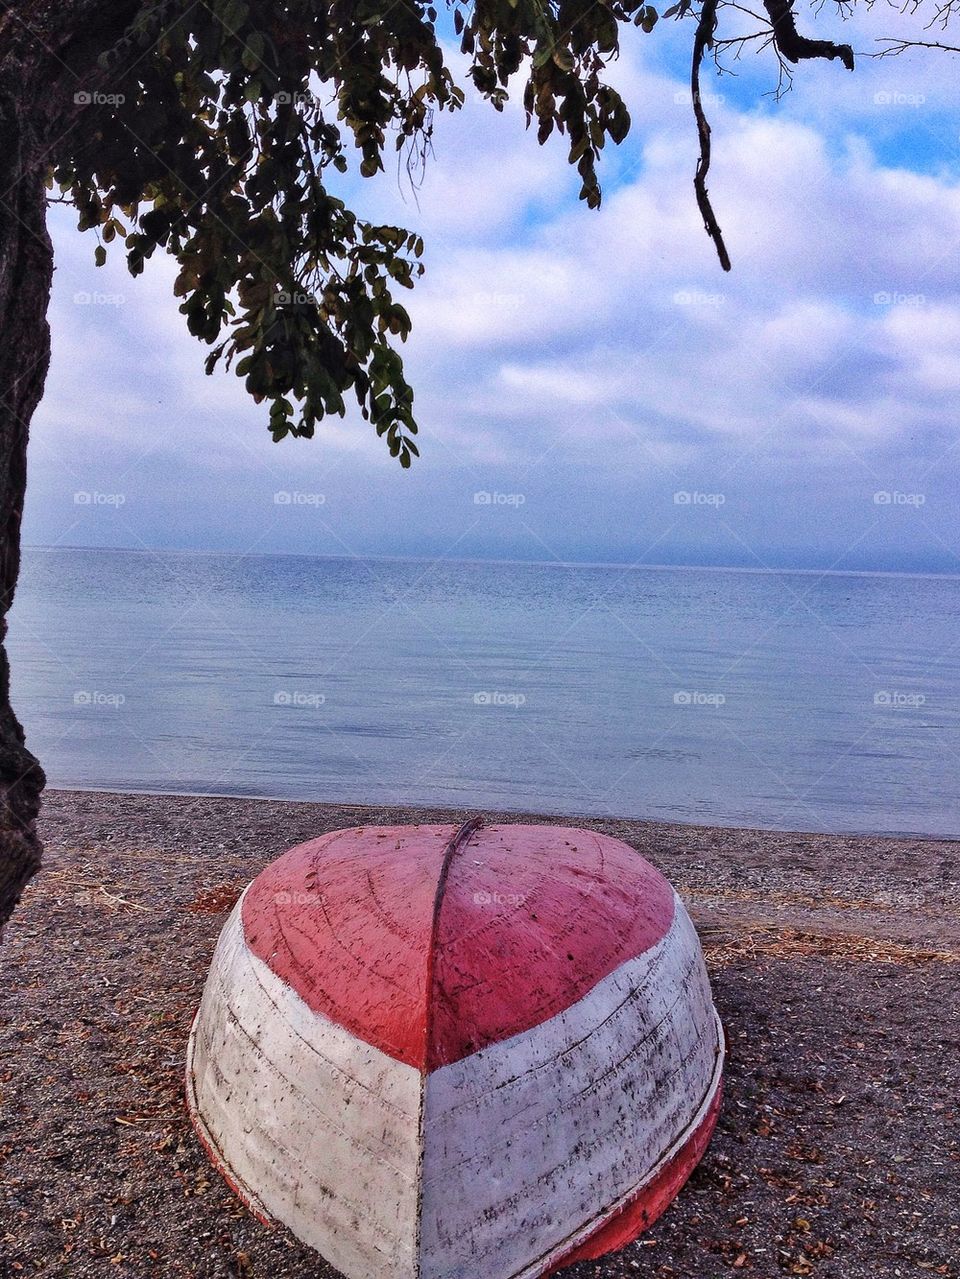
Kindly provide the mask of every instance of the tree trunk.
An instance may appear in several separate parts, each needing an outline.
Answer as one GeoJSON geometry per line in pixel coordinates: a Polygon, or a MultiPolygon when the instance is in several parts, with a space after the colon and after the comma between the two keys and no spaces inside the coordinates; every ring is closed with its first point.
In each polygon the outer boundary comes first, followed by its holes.
{"type": "Polygon", "coordinates": [[[52,248],[45,224],[45,195],[42,163],[31,154],[32,129],[26,122],[23,103],[13,98],[7,85],[0,85],[0,935],[25,886],[40,864],[41,847],[36,825],[45,774],[24,743],[24,734],[9,701],[9,665],[5,645],[8,611],[12,603],[20,565],[20,531],[26,484],[26,453],[30,418],[41,397],[49,362],[50,340],[46,316],[52,281],[52,248]]]}
{"type": "MultiPolygon", "coordinates": [[[[0,5],[0,936],[27,883],[40,866],[41,846],[36,827],[45,774],[24,743],[24,734],[9,701],[9,664],[4,644],[20,563],[20,531],[26,484],[26,457],[29,423],[43,391],[50,355],[50,338],[47,316],[53,269],[52,247],[46,228],[46,173],[59,156],[84,143],[83,107],[78,91],[98,89],[106,73],[97,60],[101,52],[114,49],[140,7],[140,0],[1,0],[0,5]]],[[[109,75],[118,80],[124,67],[115,64],[109,75]]],[[[128,55],[135,60],[143,55],[136,47],[128,55]]]]}

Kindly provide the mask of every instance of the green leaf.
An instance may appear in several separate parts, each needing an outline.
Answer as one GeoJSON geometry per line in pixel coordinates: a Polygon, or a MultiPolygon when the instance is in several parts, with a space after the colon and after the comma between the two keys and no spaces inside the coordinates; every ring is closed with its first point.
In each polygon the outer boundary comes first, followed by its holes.
{"type": "MultiPolygon", "coordinates": [[[[107,242],[124,237],[127,265],[133,275],[158,248],[176,260],[176,300],[190,332],[212,347],[203,364],[213,374],[219,363],[243,379],[275,439],[312,436],[325,416],[345,414],[350,399],[406,469],[417,455],[413,397],[399,353],[411,327],[410,315],[394,298],[418,280],[425,248],[420,234],[367,221],[326,186],[348,171],[372,177],[403,156],[427,154],[435,113],[461,107],[465,92],[452,76],[449,53],[436,28],[436,0],[417,5],[365,0],[343,5],[209,0],[179,7],[172,22],[168,5],[142,5],[134,29],[139,58],[126,102],[91,104],[84,130],[66,134],[51,173],[75,207],[80,227],[100,229],[94,262],[104,265],[107,242]]],[[[455,1],[451,11],[470,79],[494,109],[502,111],[520,70],[524,109],[541,143],[559,132],[581,179],[581,198],[594,207],[601,201],[595,166],[605,141],[621,142],[630,126],[626,106],[603,79],[603,69],[616,54],[621,24],[656,22],[653,5],[615,0],[491,0],[481,5],[455,1]]]]}

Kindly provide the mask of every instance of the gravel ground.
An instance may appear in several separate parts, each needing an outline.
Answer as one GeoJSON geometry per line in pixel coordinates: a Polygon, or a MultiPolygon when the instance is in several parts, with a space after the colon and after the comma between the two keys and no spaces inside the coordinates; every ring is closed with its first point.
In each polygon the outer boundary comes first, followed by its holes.
{"type": "MultiPolygon", "coordinates": [[[[707,1156],[670,1211],[648,1234],[621,1254],[566,1270],[571,1279],[809,1275],[834,1279],[929,1274],[960,1277],[960,845],[947,841],[838,837],[585,820],[579,823],[623,838],[657,863],[682,891],[700,930],[730,1045],[725,1107],[707,1156]]],[[[215,941],[228,909],[248,879],[286,847],[339,825],[462,818],[463,814],[242,800],[50,792],[43,810],[48,869],[31,887],[0,948],[0,1279],[22,1276],[194,1276],[198,1279],[335,1279],[335,1272],[281,1229],[265,1229],[243,1209],[211,1171],[186,1119],[181,1084],[186,1038],[215,941]]]]}

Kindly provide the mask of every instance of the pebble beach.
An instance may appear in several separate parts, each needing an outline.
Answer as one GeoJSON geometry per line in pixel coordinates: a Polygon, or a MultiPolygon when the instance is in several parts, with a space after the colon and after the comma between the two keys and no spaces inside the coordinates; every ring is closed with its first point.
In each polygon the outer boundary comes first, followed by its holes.
{"type": "MultiPolygon", "coordinates": [[[[678,1199],[657,1225],[624,1252],[569,1269],[571,1279],[634,1277],[709,1279],[737,1272],[770,1279],[785,1274],[841,1279],[926,1274],[960,1277],[960,845],[954,841],[805,834],[486,812],[487,820],[577,823],[625,840],[662,869],[682,894],[700,933],[729,1045],[725,1106],[708,1154],[678,1199]]],[[[182,1089],[186,1040],[218,932],[245,884],[287,847],[337,827],[404,822],[460,822],[464,810],[381,808],[200,797],[49,791],[43,809],[46,869],[31,885],[0,946],[0,1279],[24,1275],[300,1279],[335,1279],[336,1272],[282,1229],[261,1224],[245,1210],[210,1168],[187,1120],[182,1089]]]]}

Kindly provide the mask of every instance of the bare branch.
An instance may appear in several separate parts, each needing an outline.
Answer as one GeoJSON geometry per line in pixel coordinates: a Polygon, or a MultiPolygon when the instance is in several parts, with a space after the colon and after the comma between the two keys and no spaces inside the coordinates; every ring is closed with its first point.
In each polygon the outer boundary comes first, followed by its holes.
{"type": "Polygon", "coordinates": [[[706,231],[714,242],[721,265],[725,271],[731,270],[731,261],[706,188],[706,180],[710,165],[711,151],[711,129],[702,106],[700,90],[700,68],[706,51],[712,47],[717,23],[718,0],[705,0],[700,14],[694,43],[691,73],[691,89],[694,113],[698,130],[700,149],[694,183],[698,206],[703,217],[706,231]]]}
{"type": "Polygon", "coordinates": [[[867,56],[878,58],[898,55],[911,48],[919,48],[932,49],[952,53],[960,53],[960,47],[947,45],[939,42],[932,42],[917,40],[886,38],[881,38],[878,42],[889,46],[881,51],[867,56]]]}

